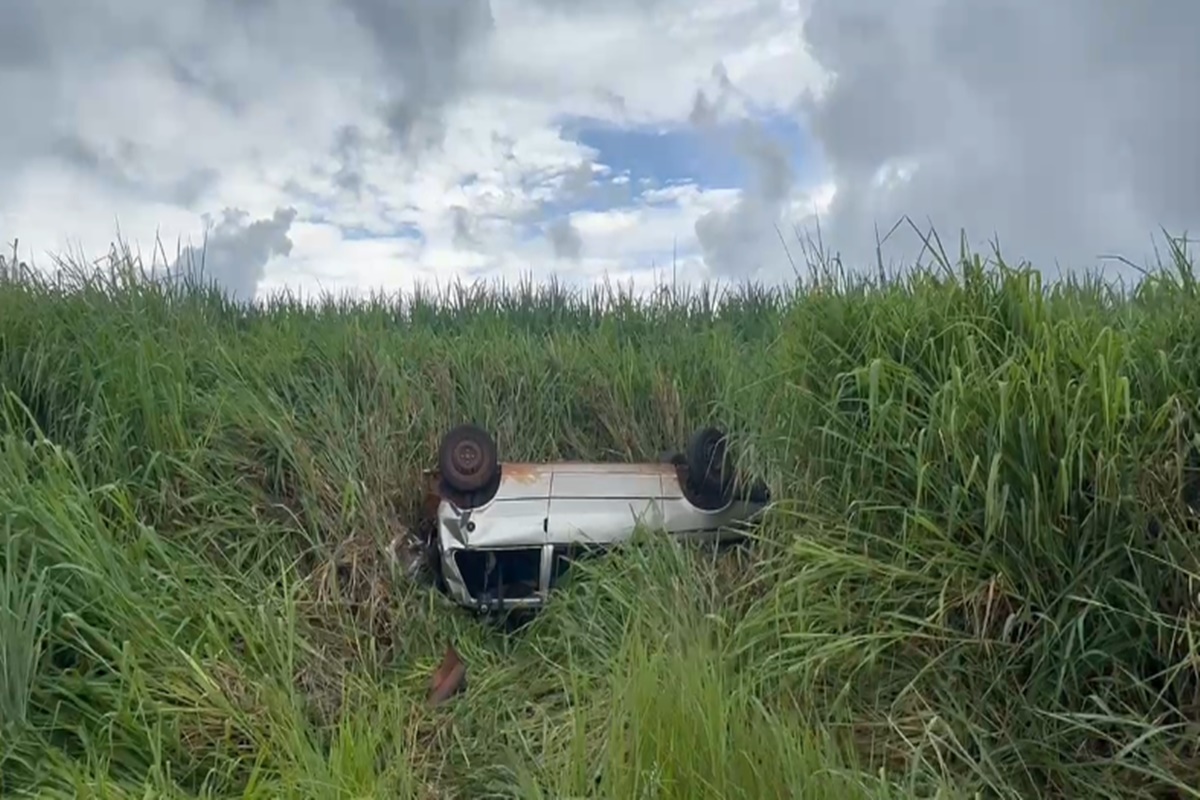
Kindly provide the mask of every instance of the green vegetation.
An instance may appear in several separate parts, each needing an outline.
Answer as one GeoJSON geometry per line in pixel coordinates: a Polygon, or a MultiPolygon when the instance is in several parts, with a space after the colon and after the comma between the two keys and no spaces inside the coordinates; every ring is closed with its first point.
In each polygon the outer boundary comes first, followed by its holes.
{"type": "Polygon", "coordinates": [[[1199,548],[1188,502],[1199,504],[1200,293],[1185,252],[1171,264],[1126,293],[1093,281],[1042,287],[1037,273],[964,257],[893,281],[853,280],[823,267],[796,289],[668,292],[644,302],[610,289],[578,296],[558,286],[454,289],[397,303],[279,303],[268,310],[239,311],[215,292],[155,285],[115,269],[62,284],[9,278],[0,285],[0,791],[42,797],[481,798],[1200,797],[1199,548]],[[464,419],[488,425],[508,458],[653,459],[708,420],[730,427],[745,465],[766,479],[779,499],[755,543],[717,555],[652,537],[581,568],[543,615],[515,634],[481,622],[394,568],[388,549],[419,503],[419,471],[433,462],[440,433],[464,419]],[[468,691],[436,709],[423,705],[428,678],[450,641],[468,662],[468,691]]]}

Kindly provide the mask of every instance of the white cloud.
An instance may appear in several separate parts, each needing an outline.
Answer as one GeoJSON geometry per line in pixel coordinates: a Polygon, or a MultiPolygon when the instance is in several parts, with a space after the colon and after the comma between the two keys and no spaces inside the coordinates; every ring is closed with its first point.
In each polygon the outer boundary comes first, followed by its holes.
{"type": "Polygon", "coordinates": [[[644,3],[551,3],[526,0],[494,0],[497,29],[486,64],[489,85],[520,96],[533,98],[560,113],[578,114],[635,123],[656,123],[686,119],[696,90],[709,84],[712,67],[723,60],[731,78],[760,107],[786,107],[804,85],[821,79],[822,72],[808,56],[799,38],[803,17],[799,8],[773,0],[730,0],[710,4],[668,0],[644,3]]]}
{"type": "MultiPolygon", "coordinates": [[[[106,251],[116,229],[145,250],[160,234],[172,259],[178,242],[202,242],[206,215],[233,208],[261,220],[294,206],[290,251],[240,270],[230,265],[230,288],[246,292],[242,278],[264,269],[262,287],[399,287],[435,274],[476,276],[642,269],[690,234],[695,208],[616,211],[647,226],[607,241],[585,232],[600,212],[543,224],[541,237],[527,234],[545,204],[605,169],[589,165],[595,155],[559,134],[559,114],[590,114],[602,119],[679,122],[688,114],[697,89],[709,83],[714,64],[727,59],[732,76],[753,78],[805,64],[793,12],[792,49],[780,48],[779,8],[768,2],[733,3],[717,14],[680,2],[656,2],[652,7],[493,0],[494,29],[475,0],[453,0],[439,12],[414,2],[375,5],[369,0],[301,0],[301,4],[185,0],[170,7],[112,0],[60,23],[66,0],[52,0],[22,20],[29,38],[47,44],[25,55],[17,73],[0,69],[0,98],[9,108],[34,99],[45,113],[23,117],[1,156],[19,169],[0,202],[0,235],[19,238],[34,256],[75,243],[91,254],[106,251]],[[425,36],[413,54],[400,54],[384,36],[411,23],[425,36]],[[400,145],[416,138],[426,146],[415,151],[400,145]]],[[[752,82],[759,103],[777,106],[791,99],[793,76],[752,82]]]]}
{"type": "Polygon", "coordinates": [[[541,207],[604,176],[587,149],[561,135],[555,120],[567,113],[624,121],[681,122],[719,61],[763,106],[784,106],[794,95],[798,72],[815,71],[798,44],[799,15],[775,3],[751,1],[701,7],[669,0],[644,5],[492,0],[449,0],[435,7],[410,0],[299,0],[293,3],[185,0],[167,7],[144,0],[107,0],[83,10],[64,0],[49,0],[11,20],[29,45],[0,66],[0,98],[7,107],[29,107],[0,151],[14,178],[0,199],[0,235],[21,238],[23,251],[34,256],[76,244],[90,255],[105,253],[117,229],[146,252],[159,235],[172,261],[179,243],[199,245],[206,231],[205,216],[236,208],[247,225],[295,209],[296,217],[283,231],[291,245],[265,248],[243,265],[233,264],[232,228],[216,239],[230,290],[245,294],[256,281],[266,293],[286,286],[359,291],[370,287],[395,288],[433,277],[569,273],[576,277],[648,267],[690,236],[695,219],[714,204],[697,191],[674,207],[619,209],[543,219],[541,207]],[[612,227],[633,218],[638,226],[610,236],[600,232],[609,213],[612,227]]]}
{"type": "MultiPolygon", "coordinates": [[[[742,2],[700,7],[680,2],[595,4],[493,0],[447,0],[436,7],[410,0],[300,0],[294,3],[185,0],[167,7],[142,0],[107,0],[83,10],[64,0],[49,0],[10,19],[19,41],[33,43],[0,67],[0,98],[7,107],[30,107],[0,151],[14,178],[0,200],[0,232],[34,256],[77,243],[88,253],[104,253],[117,229],[145,250],[161,234],[172,258],[178,241],[200,243],[207,215],[234,208],[259,221],[294,207],[290,254],[278,253],[238,274],[261,276],[264,291],[286,286],[398,286],[432,273],[476,275],[643,268],[692,231],[696,208],[617,210],[616,218],[636,216],[646,228],[604,241],[586,230],[603,212],[553,221],[539,218],[541,206],[604,172],[588,165],[594,154],[561,136],[555,120],[565,113],[624,121],[681,121],[721,60],[761,105],[782,106],[794,95],[798,72],[814,73],[798,42],[800,16],[772,2],[742,2]]],[[[230,288],[247,291],[239,277],[230,288]]]]}
{"type": "Polygon", "coordinates": [[[286,293],[305,299],[316,299],[324,293],[362,297],[373,291],[391,293],[410,290],[416,284],[427,282],[435,276],[435,267],[426,264],[416,241],[402,238],[346,239],[338,226],[326,224],[297,222],[289,232],[294,246],[284,269],[268,269],[259,285],[260,296],[271,296],[286,293]]]}
{"type": "Polygon", "coordinates": [[[106,251],[117,228],[146,252],[160,234],[172,259],[177,241],[200,243],[208,215],[236,208],[251,222],[296,209],[286,233],[292,248],[271,248],[229,274],[256,277],[263,292],[287,286],[362,291],[439,278],[559,274],[574,281],[607,274],[642,274],[677,257],[689,277],[783,276],[791,272],[776,225],[788,240],[794,223],[820,209],[824,239],[852,255],[871,254],[875,224],[886,230],[903,212],[947,226],[967,224],[977,240],[994,232],[1037,255],[1070,258],[1102,250],[1140,251],[1157,224],[1193,226],[1200,214],[1200,148],[1188,134],[1196,108],[1174,102],[1200,74],[1183,32],[1196,4],[1169,0],[1175,14],[1138,15],[1115,0],[1069,0],[1067,6],[993,0],[918,0],[909,7],[878,0],[733,0],[699,3],[676,0],[390,0],[183,0],[167,5],[141,0],[42,0],[17,6],[0,35],[0,103],[17,110],[0,138],[0,235],[34,256],[76,245],[97,256],[106,251]],[[598,156],[559,130],[562,117],[587,116],[615,125],[678,125],[801,109],[820,164],[799,164],[753,124],[723,151],[727,159],[743,159],[751,178],[744,190],[645,186],[593,162],[598,156]]]}
{"type": "MultiPolygon", "coordinates": [[[[1200,123],[1200,105],[1190,101],[1200,76],[1200,58],[1195,43],[1200,7],[1194,0],[1162,0],[1151,7],[1122,0],[913,0],[901,4],[887,0],[815,0],[804,34],[816,58],[834,73],[828,88],[805,110],[839,190],[822,227],[855,262],[872,261],[875,225],[885,232],[905,214],[923,228],[931,220],[955,251],[960,225],[975,246],[996,235],[1011,260],[1027,257],[1041,268],[1094,266],[1100,253],[1119,253],[1138,261],[1150,253],[1150,238],[1160,224],[1180,235],[1200,222],[1200,145],[1194,132],[1200,123]]],[[[903,265],[915,253],[920,241],[909,232],[892,241],[884,252],[903,265]]]]}

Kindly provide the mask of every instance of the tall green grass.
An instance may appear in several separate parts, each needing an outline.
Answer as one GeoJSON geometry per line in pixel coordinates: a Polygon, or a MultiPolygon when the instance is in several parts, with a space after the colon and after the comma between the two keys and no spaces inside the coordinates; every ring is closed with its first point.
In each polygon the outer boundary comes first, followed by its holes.
{"type": "Polygon", "coordinates": [[[208,289],[140,280],[126,261],[55,283],[17,275],[0,282],[0,714],[0,792],[45,797],[656,797],[1200,797],[1196,513],[1200,503],[1200,303],[1188,254],[1176,247],[1172,261],[1130,291],[1088,280],[1042,285],[1039,274],[964,254],[896,278],[862,280],[823,264],[793,287],[633,294],[611,286],[578,293],[558,284],[452,288],[395,300],[306,304],[283,297],[267,308],[239,309],[208,289]],[[649,531],[608,558],[580,566],[544,613],[516,634],[478,621],[395,568],[391,547],[418,511],[420,480],[445,428],[468,419],[490,427],[507,459],[654,459],[706,422],[730,428],[741,463],[768,481],[778,501],[750,546],[717,554],[673,545],[649,531]],[[433,710],[422,703],[428,678],[449,641],[468,662],[468,692],[433,710]]]}

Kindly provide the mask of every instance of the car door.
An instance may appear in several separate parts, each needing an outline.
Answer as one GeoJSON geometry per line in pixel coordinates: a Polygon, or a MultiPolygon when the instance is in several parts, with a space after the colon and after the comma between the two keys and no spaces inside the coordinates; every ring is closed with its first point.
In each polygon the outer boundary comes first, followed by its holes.
{"type": "Polygon", "coordinates": [[[660,527],[662,520],[662,479],[656,470],[604,465],[563,466],[557,467],[551,480],[549,516],[547,522],[547,543],[558,545],[605,545],[629,539],[639,521],[652,528],[660,527]]]}

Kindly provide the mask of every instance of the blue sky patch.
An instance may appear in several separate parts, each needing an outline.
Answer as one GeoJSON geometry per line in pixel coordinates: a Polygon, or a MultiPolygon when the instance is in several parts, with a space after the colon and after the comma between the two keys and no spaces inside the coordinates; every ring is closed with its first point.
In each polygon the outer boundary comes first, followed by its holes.
{"type": "MultiPolygon", "coordinates": [[[[564,133],[597,152],[596,161],[610,167],[616,175],[627,175],[635,184],[645,179],[655,186],[692,182],[703,189],[737,188],[745,185],[750,176],[749,166],[736,150],[737,124],[725,123],[710,129],[701,129],[689,123],[668,127],[652,128],[647,126],[625,127],[586,118],[569,118],[562,121],[564,133]]],[[[802,174],[807,153],[808,138],[796,119],[790,115],[772,114],[760,118],[760,123],[768,136],[784,145],[791,155],[794,168],[802,174]]]]}
{"type": "MultiPolygon", "coordinates": [[[[585,117],[566,117],[559,120],[565,138],[571,138],[596,152],[595,161],[611,169],[610,175],[584,197],[561,200],[550,204],[544,209],[551,218],[571,211],[588,210],[600,211],[630,203],[645,190],[680,184],[694,184],[702,189],[735,189],[745,187],[753,178],[752,167],[737,149],[738,123],[726,123],[704,130],[687,122],[672,126],[625,126],[585,117]],[[619,176],[629,180],[625,186],[609,183],[619,176]]],[[[759,121],[767,135],[784,146],[791,156],[797,180],[802,182],[811,177],[810,138],[793,115],[776,113],[759,116],[759,121]]]]}
{"type": "Polygon", "coordinates": [[[383,237],[390,238],[402,238],[424,241],[424,234],[418,226],[412,223],[402,223],[392,230],[384,234],[359,227],[342,227],[342,235],[345,240],[369,240],[383,237]]]}

